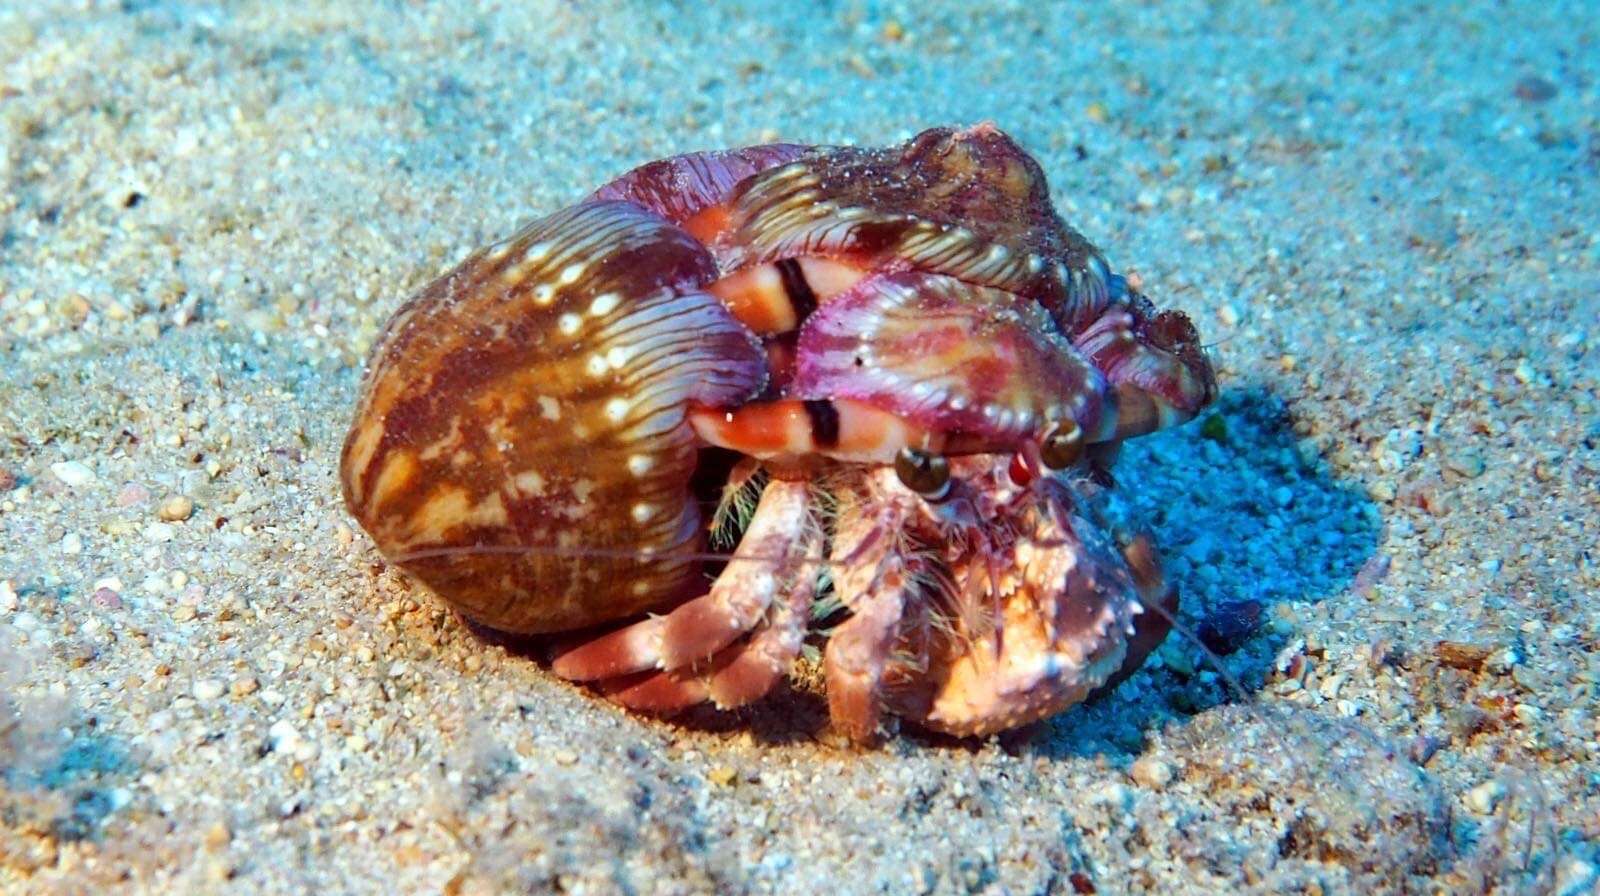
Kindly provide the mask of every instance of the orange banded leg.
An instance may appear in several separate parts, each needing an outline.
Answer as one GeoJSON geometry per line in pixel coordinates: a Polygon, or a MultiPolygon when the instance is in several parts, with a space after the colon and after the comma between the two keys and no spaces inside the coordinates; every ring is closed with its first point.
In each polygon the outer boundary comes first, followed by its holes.
{"type": "MultiPolygon", "coordinates": [[[[814,561],[783,573],[791,579],[782,596],[772,602],[764,623],[747,637],[717,651],[708,662],[604,682],[600,686],[611,700],[635,710],[658,713],[672,713],[706,701],[723,710],[744,706],[764,696],[786,675],[802,647],[819,569],[814,561]]],[[[809,526],[791,548],[800,556],[809,556],[821,547],[821,531],[809,526]]]]}
{"type": "Polygon", "coordinates": [[[806,482],[773,481],[765,488],[749,526],[733,556],[706,594],[688,601],[664,616],[652,617],[626,626],[570,649],[553,660],[552,669],[559,677],[583,681],[610,679],[648,670],[677,670],[707,660],[758,625],[775,599],[787,588],[801,587],[802,569],[808,569],[806,541],[811,524],[806,482]]]}
{"type": "Polygon", "coordinates": [[[787,259],[740,269],[710,284],[706,290],[721,300],[733,315],[758,335],[771,336],[796,330],[819,305],[847,291],[867,275],[867,271],[847,261],[820,257],[803,257],[787,259]]]}
{"type": "Polygon", "coordinates": [[[691,408],[687,419],[699,438],[707,443],[763,459],[819,454],[845,461],[892,463],[901,449],[908,447],[937,452],[942,446],[942,438],[896,415],[855,400],[783,400],[751,402],[731,410],[691,408]]]}

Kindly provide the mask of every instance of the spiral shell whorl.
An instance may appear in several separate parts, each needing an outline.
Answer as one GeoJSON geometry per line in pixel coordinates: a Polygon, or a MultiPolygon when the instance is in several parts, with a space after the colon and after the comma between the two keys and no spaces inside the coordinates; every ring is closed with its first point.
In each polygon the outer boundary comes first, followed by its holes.
{"type": "Polygon", "coordinates": [[[470,618],[503,631],[535,632],[571,629],[647,609],[678,596],[691,580],[700,519],[687,487],[695,462],[694,440],[683,419],[687,402],[734,405],[765,385],[765,361],[757,343],[714,298],[698,290],[717,275],[703,246],[660,218],[626,202],[587,202],[534,223],[506,242],[474,255],[423,290],[398,313],[378,342],[341,463],[346,503],[385,554],[470,618]]]}

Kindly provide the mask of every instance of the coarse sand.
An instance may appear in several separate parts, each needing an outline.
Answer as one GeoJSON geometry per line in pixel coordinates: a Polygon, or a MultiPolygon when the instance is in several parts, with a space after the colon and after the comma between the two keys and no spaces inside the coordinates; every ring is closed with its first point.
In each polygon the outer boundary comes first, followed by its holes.
{"type": "Polygon", "coordinates": [[[316,893],[1589,893],[1600,885],[1600,548],[1600,20],[1588,2],[1448,4],[1294,2],[1048,3],[246,2],[0,0],[0,892],[316,893]],[[548,674],[537,656],[485,641],[382,560],[343,511],[334,470],[367,347],[402,298],[465,254],[638,163],[680,151],[771,141],[887,145],[930,125],[995,121],[1041,159],[1065,218],[1199,326],[1220,370],[1221,400],[1201,421],[1130,445],[1118,469],[1121,493],[1156,535],[1183,598],[1182,620],[1221,648],[1236,694],[1192,639],[1175,637],[1116,693],[1014,736],[964,743],[903,731],[875,750],[844,749],[823,736],[813,670],[751,712],[666,723],[630,715],[548,674]]]}

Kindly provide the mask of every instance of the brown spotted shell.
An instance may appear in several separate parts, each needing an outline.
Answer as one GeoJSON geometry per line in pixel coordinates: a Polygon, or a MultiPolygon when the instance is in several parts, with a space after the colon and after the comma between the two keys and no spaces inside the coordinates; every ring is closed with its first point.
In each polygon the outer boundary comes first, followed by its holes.
{"type": "Polygon", "coordinates": [[[529,633],[577,628],[643,611],[679,596],[693,579],[702,519],[688,489],[697,454],[684,412],[690,401],[719,407],[745,401],[765,385],[766,369],[759,343],[703,288],[718,272],[707,249],[668,222],[626,201],[589,201],[535,222],[510,239],[473,255],[422,290],[396,314],[378,341],[340,464],[346,504],[382,552],[471,619],[500,630],[529,633]]]}

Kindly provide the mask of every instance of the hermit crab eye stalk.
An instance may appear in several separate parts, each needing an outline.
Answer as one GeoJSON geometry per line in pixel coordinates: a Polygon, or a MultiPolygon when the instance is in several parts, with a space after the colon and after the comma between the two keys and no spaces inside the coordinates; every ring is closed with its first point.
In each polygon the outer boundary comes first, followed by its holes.
{"type": "Polygon", "coordinates": [[[930,501],[940,501],[949,494],[949,463],[943,456],[908,447],[901,449],[896,458],[895,470],[900,482],[906,487],[930,501]]]}
{"type": "Polygon", "coordinates": [[[1047,432],[1040,446],[1040,458],[1044,465],[1053,470],[1062,470],[1075,464],[1083,457],[1084,441],[1082,430],[1076,422],[1069,420],[1054,424],[1047,432]]]}

